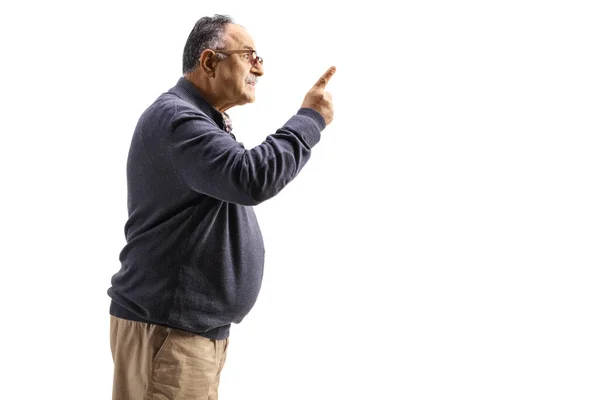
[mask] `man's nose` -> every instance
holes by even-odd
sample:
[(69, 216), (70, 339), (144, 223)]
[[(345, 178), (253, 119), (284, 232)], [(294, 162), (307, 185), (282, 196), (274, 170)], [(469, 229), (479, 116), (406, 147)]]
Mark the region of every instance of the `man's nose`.
[(253, 66), (252, 70), (250, 71), (258, 76), (262, 76), (264, 74), (264, 70), (263, 65), (259, 62), (257, 61)]

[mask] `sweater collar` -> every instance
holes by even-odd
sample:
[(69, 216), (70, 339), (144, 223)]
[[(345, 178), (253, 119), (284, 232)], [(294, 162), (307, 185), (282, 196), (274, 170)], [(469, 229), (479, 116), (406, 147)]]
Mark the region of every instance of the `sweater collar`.
[(202, 95), (194, 86), (192, 83), (183, 77), (180, 77), (177, 83), (169, 92), (172, 93), (196, 106), (214, 121), (216, 122), (221, 129), (225, 130), (224, 118), (223, 114), (214, 108)]

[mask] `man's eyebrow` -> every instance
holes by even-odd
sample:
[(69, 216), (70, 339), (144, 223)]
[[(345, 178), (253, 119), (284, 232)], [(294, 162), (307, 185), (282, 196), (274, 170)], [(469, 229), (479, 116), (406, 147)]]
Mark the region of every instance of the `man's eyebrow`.
[(254, 50), (254, 48), (250, 46), (247, 45), (243, 46), (243, 47), (247, 49)]

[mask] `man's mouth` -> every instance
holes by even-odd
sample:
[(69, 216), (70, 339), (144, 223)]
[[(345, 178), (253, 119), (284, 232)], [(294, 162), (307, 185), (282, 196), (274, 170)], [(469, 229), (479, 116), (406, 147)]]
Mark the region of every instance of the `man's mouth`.
[(247, 77), (246, 83), (254, 87), (256, 85), (258, 78), (256, 76), (252, 76), (248, 78)]

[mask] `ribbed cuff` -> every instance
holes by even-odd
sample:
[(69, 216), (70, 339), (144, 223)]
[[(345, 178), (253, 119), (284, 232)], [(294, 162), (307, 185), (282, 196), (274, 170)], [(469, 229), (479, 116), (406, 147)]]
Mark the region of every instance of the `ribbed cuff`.
[(296, 114), (301, 115), (309, 117), (315, 121), (319, 127), (319, 130), (324, 130), (326, 126), (326, 123), (324, 118), (320, 113), (315, 110), (311, 108), (301, 108)]

